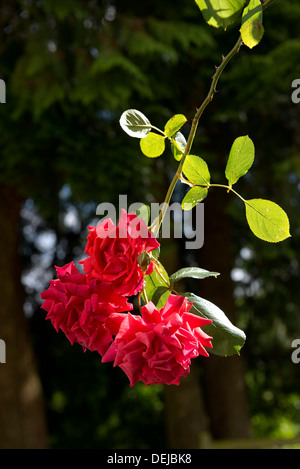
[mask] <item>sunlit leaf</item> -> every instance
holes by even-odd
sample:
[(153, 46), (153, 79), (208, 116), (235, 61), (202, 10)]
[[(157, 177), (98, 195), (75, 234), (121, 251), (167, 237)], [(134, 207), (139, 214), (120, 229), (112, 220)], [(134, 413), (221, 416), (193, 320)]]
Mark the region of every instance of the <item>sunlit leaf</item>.
[(224, 30), (237, 19), (242, 10), (246, 0), (195, 0), (201, 11), (206, 22), (212, 26), (217, 28), (222, 27)]
[(145, 138), (141, 139), (140, 144), (141, 149), (144, 155), (151, 158), (155, 158), (158, 157), (164, 152), (165, 148), (165, 137), (156, 133), (152, 132), (150, 132)]
[(265, 241), (276, 243), (282, 241), (291, 236), (289, 230), (289, 220), (287, 215), (283, 209), (278, 205), (271, 201), (262, 199), (245, 200), (246, 217), (250, 228), (257, 237)]
[(254, 144), (251, 139), (247, 136), (243, 136), (237, 138), (234, 142), (231, 148), (225, 172), (226, 177), (230, 185), (235, 184), (241, 176), (245, 175), (252, 165), (254, 160), (255, 152)]
[(208, 189), (202, 187), (196, 186), (190, 189), (186, 194), (183, 199), (181, 205), (183, 210), (190, 210), (205, 199), (208, 193)]
[(148, 226), (149, 221), (150, 217), (150, 207), (144, 204), (138, 209), (137, 208), (136, 215), (144, 221), (147, 226)]
[(172, 137), (175, 133), (179, 131), (182, 126), (186, 123), (187, 119), (184, 115), (180, 114), (176, 114), (170, 119), (168, 121), (165, 126), (164, 131), (165, 135), (168, 137)]
[(201, 158), (195, 155), (187, 155), (187, 156), (183, 165), (183, 172), (190, 182), (197, 185), (209, 185), (210, 181), (210, 174), (206, 162)]
[(121, 127), (129, 136), (137, 138), (145, 138), (149, 133), (152, 127), (150, 122), (144, 114), (137, 110), (129, 109), (122, 114), (119, 122)]
[(185, 138), (183, 134), (179, 131), (173, 136), (171, 146), (173, 154), (175, 160), (180, 161), (184, 152), (187, 143)]
[(262, 24), (262, 17), (263, 17), (261, 1), (259, 0), (250, 0), (248, 6), (244, 8), (242, 19), (242, 25), (240, 30), (243, 42), (247, 46), (251, 49), (259, 43), (263, 36), (264, 32), (264, 28)]

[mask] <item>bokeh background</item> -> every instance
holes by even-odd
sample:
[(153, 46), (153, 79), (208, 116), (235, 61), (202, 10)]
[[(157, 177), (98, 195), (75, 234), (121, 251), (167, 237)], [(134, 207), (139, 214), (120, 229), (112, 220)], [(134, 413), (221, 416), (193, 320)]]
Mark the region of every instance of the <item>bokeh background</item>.
[[(247, 340), (240, 357), (194, 359), (191, 372), (178, 387), (144, 386), (142, 382), (131, 388), (123, 371), (101, 363), (100, 356), (69, 344), (63, 333), (56, 333), (41, 308), (40, 294), (55, 275), (54, 266), (82, 258), (89, 224), (97, 224), (96, 210), (98, 203), (111, 202), (117, 206), (120, 194), (127, 194), (129, 203), (162, 201), (177, 164), (169, 150), (159, 159), (148, 159), (141, 154), (137, 140), (129, 138), (119, 127), (120, 114), (128, 108), (138, 109), (148, 116), (153, 124), (161, 128), (172, 115), (183, 112), (189, 120), (182, 132), (187, 135), (194, 112), (206, 96), (215, 68), (237, 41), (239, 24), (221, 32), (206, 25), (194, 0), (153, 1), (73, 0), (64, 3), (57, 0), (11, 0), (0, 5), (0, 77), (6, 82), (6, 103), (0, 106), (0, 213), (1, 217), (0, 286), (0, 338), (6, 342), (6, 363), (0, 364), (0, 448), (79, 448), (86, 449), (137, 448), (274, 447), (299, 443), (300, 425), (300, 364), (292, 362), (292, 341), (300, 337), (299, 279), (300, 105), (291, 101), (293, 79), (300, 78), (300, 6), (298, 0), (276, 1), (264, 12), (265, 34), (260, 44), (252, 50), (243, 47), (224, 72), (218, 85), (218, 91), (201, 119), (192, 152), (207, 160), (214, 183), (224, 183), (224, 170), (231, 145), (236, 137), (247, 134), (253, 139), (256, 149), (255, 163), (250, 172), (238, 182), (236, 189), (246, 198), (266, 197), (281, 205), (290, 218), (292, 237), (278, 245), (265, 243), (254, 237), (247, 226), (243, 207), (239, 200), (221, 190), (213, 189), (205, 201), (205, 240), (203, 248), (195, 251), (184, 249), (184, 240), (172, 239), (163, 241), (161, 259), (169, 274), (181, 267), (191, 265), (219, 272), (221, 276), (187, 284), (186, 288), (218, 305), (236, 325), (246, 331)], [(179, 201), (186, 189), (177, 186), (173, 201)]]

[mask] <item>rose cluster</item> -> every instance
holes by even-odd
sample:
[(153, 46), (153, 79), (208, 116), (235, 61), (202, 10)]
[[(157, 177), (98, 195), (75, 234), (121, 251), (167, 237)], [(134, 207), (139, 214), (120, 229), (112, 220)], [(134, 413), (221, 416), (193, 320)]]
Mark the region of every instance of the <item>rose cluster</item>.
[(154, 267), (152, 261), (144, 267), (139, 260), (144, 253), (148, 253), (159, 247), (159, 243), (143, 221), (134, 214), (123, 210), (117, 227), (110, 219), (102, 222), (96, 227), (90, 227), (85, 252), (89, 256), (78, 263), (83, 265), (84, 272), (80, 274), (73, 262), (61, 267), (56, 267), (57, 279), (51, 280), (49, 288), (40, 295), (44, 301), (41, 307), (47, 311), (46, 319), (50, 320), (56, 331), (62, 330), (71, 343), (79, 343), (85, 350), (96, 351), (101, 355), (103, 363), (111, 361), (125, 372), (132, 386), (140, 380), (147, 384), (179, 384), (180, 378), (188, 373), (191, 359), (200, 355), (208, 356), (206, 348), (212, 347), (211, 338), (200, 328), (211, 321), (195, 315), (189, 312), (192, 305), (185, 297), (170, 294), (164, 307), (158, 310), (151, 301), (141, 307), (141, 315), (132, 314), (133, 307), (128, 298), (142, 291), (145, 275), (151, 274)]

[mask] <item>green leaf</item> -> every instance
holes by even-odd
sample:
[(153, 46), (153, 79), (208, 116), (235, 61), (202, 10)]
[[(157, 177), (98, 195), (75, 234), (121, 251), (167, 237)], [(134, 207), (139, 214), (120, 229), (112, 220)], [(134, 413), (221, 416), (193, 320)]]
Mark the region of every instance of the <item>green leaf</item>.
[(149, 221), (150, 217), (150, 207), (144, 204), (140, 206), (140, 208), (136, 210), (136, 213), (137, 217), (141, 218), (145, 223), (148, 226)]
[(263, 15), (261, 1), (259, 0), (250, 0), (248, 6), (244, 8), (242, 19), (242, 25), (240, 30), (243, 42), (247, 46), (251, 49), (259, 43), (263, 36), (264, 32), (264, 28), (262, 24), (262, 19)]
[(208, 193), (208, 189), (202, 187), (196, 186), (194, 187), (193, 187), (187, 192), (182, 201), (181, 206), (183, 210), (190, 210), (205, 199)]
[(165, 137), (156, 133), (152, 132), (150, 132), (145, 138), (141, 139), (140, 144), (141, 149), (144, 155), (151, 158), (155, 158), (158, 157), (164, 152), (165, 148)]
[(165, 306), (165, 304), (171, 292), (169, 289), (170, 288), (165, 287), (161, 286), (163, 287), (159, 287), (155, 290), (151, 300), (155, 305), (157, 309), (160, 309)]
[(167, 137), (171, 137), (187, 122), (187, 118), (184, 115), (180, 114), (176, 114), (178, 115), (174, 115), (171, 119), (169, 119), (165, 126), (164, 131), (164, 132)]
[(149, 133), (152, 127), (150, 122), (147, 117), (138, 110), (131, 109), (126, 111), (122, 114), (119, 122), (121, 127), (129, 136), (137, 138), (145, 138)]
[(180, 161), (184, 152), (187, 143), (185, 138), (183, 134), (180, 132), (178, 132), (173, 136), (171, 146), (173, 154), (175, 160)]
[(179, 281), (185, 278), (191, 278), (202, 279), (213, 276), (215, 277), (219, 275), (219, 273), (215, 272), (211, 272), (201, 268), (195, 267), (186, 267), (188, 268), (183, 268), (171, 275), (169, 279), (172, 285), (178, 281)]
[(190, 312), (205, 318), (211, 319), (213, 322), (204, 326), (203, 329), (207, 334), (213, 337), (212, 343), (213, 347), (210, 351), (210, 353), (220, 356), (229, 356), (238, 354), (245, 342), (246, 338), (245, 333), (240, 329), (233, 325), (222, 310), (217, 306), (209, 301), (193, 294), (194, 293), (184, 293), (189, 302), (194, 302)]
[(230, 185), (235, 184), (241, 176), (245, 175), (252, 165), (254, 160), (255, 152), (254, 144), (251, 139), (247, 136), (243, 136), (237, 138), (234, 142), (231, 148), (225, 172), (226, 177)]
[(265, 241), (274, 243), (282, 241), (291, 236), (289, 230), (289, 220), (284, 210), (277, 204), (271, 201), (263, 199), (253, 199), (251, 200), (245, 200), (246, 217), (250, 228), (257, 237)]
[[(155, 304), (158, 309), (162, 308), (167, 300), (168, 297), (171, 293), (169, 289), (170, 283), (169, 277), (165, 269), (162, 264), (158, 261), (156, 261), (156, 265), (153, 271), (150, 275), (146, 275), (144, 282), (144, 290), (146, 294), (146, 298), (143, 294), (144, 301), (151, 301)], [(155, 270), (158, 269), (159, 273)]]
[(183, 172), (191, 183), (198, 185), (209, 185), (210, 181), (210, 174), (206, 162), (201, 158), (197, 156), (193, 155), (187, 155), (183, 165)]
[(237, 19), (244, 5), (245, 0), (195, 0), (202, 13), (205, 20), (208, 24), (217, 28), (222, 27), (224, 30)]
[(158, 247), (152, 251), (151, 252), (152, 256), (156, 259), (158, 260), (158, 259), (160, 255), (160, 246)]

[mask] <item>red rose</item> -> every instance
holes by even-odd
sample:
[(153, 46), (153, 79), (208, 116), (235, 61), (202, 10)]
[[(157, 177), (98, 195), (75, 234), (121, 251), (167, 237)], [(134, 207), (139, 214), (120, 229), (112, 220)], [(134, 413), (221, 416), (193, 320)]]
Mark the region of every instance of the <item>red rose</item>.
[[(85, 252), (89, 257), (81, 261), (88, 277), (98, 279), (103, 284), (113, 287), (115, 292), (127, 296), (134, 295), (142, 289), (143, 281), (143, 271), (138, 263), (138, 256), (144, 252), (149, 252), (158, 247), (159, 244), (153, 234), (148, 229), (144, 221), (140, 219), (133, 213), (128, 214), (122, 209), (121, 217), (117, 226), (115, 226), (111, 219), (105, 220), (96, 227), (89, 227), (89, 232)], [(153, 265), (151, 262), (146, 271), (147, 275), (153, 271)]]
[[(50, 287), (41, 294), (41, 298), (45, 300), (42, 306), (48, 313), (45, 319), (50, 319), (57, 332), (61, 329), (73, 345), (76, 342), (83, 346), (84, 349), (88, 349), (92, 351), (97, 351), (102, 355), (105, 353), (113, 339), (112, 335), (117, 334), (118, 326), (126, 315), (120, 312), (132, 310), (133, 306), (127, 303), (127, 298), (117, 294), (109, 288), (100, 284), (97, 280), (88, 281), (87, 275), (79, 273), (73, 262), (62, 267), (56, 267), (58, 279), (50, 281)], [(107, 320), (111, 315), (114, 319), (114, 330), (108, 327)]]
[(191, 359), (200, 355), (209, 356), (205, 347), (212, 347), (211, 338), (200, 327), (213, 321), (188, 313), (192, 305), (184, 296), (170, 295), (165, 305), (161, 310), (157, 310), (152, 301), (142, 307), (142, 316), (135, 316), (129, 313), (125, 317), (113, 342), (102, 359), (103, 363), (114, 360), (114, 366), (120, 366), (129, 378), (131, 387), (141, 379), (146, 385), (155, 384), (179, 384), (181, 377), (186, 375), (189, 371)]

